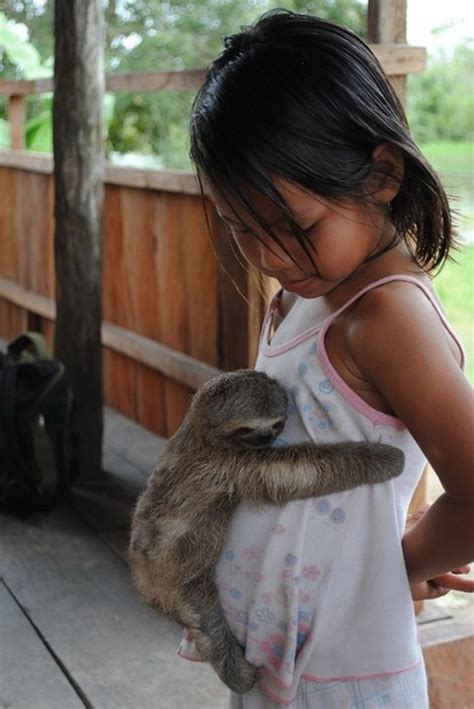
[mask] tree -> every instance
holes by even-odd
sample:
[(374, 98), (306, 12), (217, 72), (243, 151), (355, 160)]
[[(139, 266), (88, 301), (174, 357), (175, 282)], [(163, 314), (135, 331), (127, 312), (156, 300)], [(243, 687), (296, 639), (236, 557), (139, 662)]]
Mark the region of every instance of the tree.
[(474, 41), (467, 38), (463, 44), (455, 48), (451, 57), (440, 51), (429, 58), (428, 67), (424, 73), (409, 77), (408, 108), (408, 115), (411, 128), (417, 140), (423, 143), (445, 140), (459, 141), (473, 138), (474, 114)]
[[(285, 4), (276, 0), (167, 0), (108, 0), (105, 4), (105, 65), (107, 71), (131, 71), (164, 70), (205, 67), (221, 49), (223, 36), (235, 32), (267, 10), (283, 5), (292, 10), (316, 14), (348, 26), (364, 37), (366, 30), (366, 4), (361, 0), (286, 0)], [(190, 168), (187, 152), (188, 115), (192, 96), (190, 92), (166, 92), (159, 95), (128, 93), (117, 94), (107, 142), (108, 152), (138, 151), (160, 156), (161, 164), (168, 167)], [(35, 45), (44, 59), (52, 52), (51, 21), (51, 0), (40, 3), (36, 0), (3, 0), (5, 14), (10, 20), (25, 24)], [(4, 58), (3, 71), (11, 74), (14, 70)], [(41, 111), (31, 102), (36, 113)], [(0, 54), (0, 73), (2, 70), (2, 58)]]
[(79, 480), (85, 481), (97, 477), (101, 470), (102, 422), (101, 327), (101, 228), (103, 141), (102, 133), (103, 61), (103, 29), (101, 0), (62, 0), (55, 5), (55, 89), (53, 107), (55, 174), (55, 249), (57, 314), (55, 332), (55, 353), (66, 365), (76, 404), (73, 419)]

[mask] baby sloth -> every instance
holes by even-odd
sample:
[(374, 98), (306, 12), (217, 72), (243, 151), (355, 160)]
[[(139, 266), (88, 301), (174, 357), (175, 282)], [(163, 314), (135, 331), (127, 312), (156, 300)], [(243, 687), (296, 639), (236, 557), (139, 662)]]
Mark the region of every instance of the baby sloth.
[(223, 615), (214, 581), (215, 565), (222, 551), (231, 514), (239, 502), (284, 504), (296, 499), (325, 495), (367, 484), (381, 483), (401, 474), (404, 462), (403, 453), (395, 447), (367, 442), (318, 445), (307, 442), (286, 447), (269, 447), (284, 427), (288, 403), (286, 393), (278, 382), (255, 370), (241, 370), (217, 376), (205, 383), (195, 395), (181, 427), (167, 443), (161, 458), (136, 506), (133, 516), (129, 554), (133, 578), (139, 593), (146, 602), (163, 612), (191, 631), (197, 648), (204, 659), (210, 662), (222, 681), (235, 692), (244, 693), (253, 687), (257, 668), (245, 660), (244, 651), (230, 630)]

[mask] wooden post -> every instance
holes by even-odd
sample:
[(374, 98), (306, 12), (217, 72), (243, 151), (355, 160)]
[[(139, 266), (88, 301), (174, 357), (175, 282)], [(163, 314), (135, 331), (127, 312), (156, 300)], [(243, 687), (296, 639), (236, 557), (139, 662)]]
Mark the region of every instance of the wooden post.
[(55, 65), (53, 115), (55, 173), (55, 243), (57, 318), (55, 334), (55, 353), (66, 365), (76, 403), (74, 425), (79, 481), (96, 479), (101, 473), (102, 419), (102, 385), (100, 331), (101, 321), (101, 229), (103, 156), (102, 107), (104, 84), (103, 55), (103, 21), (101, 0), (63, 0), (55, 3)]
[(8, 119), (10, 127), (10, 145), (11, 149), (23, 149), (25, 145), (26, 105), (26, 97), (23, 95), (10, 95), (8, 103)]
[[(368, 41), (376, 43), (401, 44), (406, 44), (406, 12), (407, 4), (406, 0), (368, 0)], [(402, 103), (405, 104), (406, 94), (406, 75), (390, 76), (390, 79)]]
[(250, 366), (249, 361), (249, 306), (248, 302), (249, 290), (249, 278), (247, 266), (243, 264), (243, 257), (237, 255), (237, 248), (233, 243), (223, 223), (213, 212), (210, 218), (210, 224), (213, 234), (213, 241), (219, 265), (218, 277), (219, 301), (219, 324), (220, 342), (219, 365), (221, 369), (229, 371)]

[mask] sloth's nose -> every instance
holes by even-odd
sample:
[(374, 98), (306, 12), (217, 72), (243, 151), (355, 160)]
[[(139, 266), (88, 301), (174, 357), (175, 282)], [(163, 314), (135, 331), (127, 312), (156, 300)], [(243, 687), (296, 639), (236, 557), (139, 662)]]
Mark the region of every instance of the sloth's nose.
[(270, 442), (273, 438), (274, 434), (271, 430), (266, 432), (262, 432), (258, 434), (255, 440), (258, 446), (263, 446), (267, 443), (271, 443)]
[(274, 433), (270, 431), (260, 432), (252, 437), (252, 444), (256, 446), (262, 446), (268, 444), (272, 441), (274, 437)]

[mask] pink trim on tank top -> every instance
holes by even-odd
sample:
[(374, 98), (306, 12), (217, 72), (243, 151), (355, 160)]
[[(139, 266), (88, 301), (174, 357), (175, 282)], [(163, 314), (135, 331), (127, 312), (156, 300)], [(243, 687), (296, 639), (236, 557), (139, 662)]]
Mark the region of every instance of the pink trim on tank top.
[(381, 285), (391, 282), (404, 281), (417, 286), (426, 296), (440, 318), (443, 325), (459, 349), (461, 357), (461, 366), (463, 370), (465, 363), (465, 355), (464, 350), (460, 342), (430, 290), (415, 277), (401, 274), (398, 274), (382, 278), (371, 283), (357, 293), (342, 306), (325, 319), (279, 347), (268, 344), (268, 326), (276, 305), (276, 299), (281, 289), (273, 296), (269, 309), (262, 325), (261, 344), (261, 350), (264, 355), (270, 357), (276, 356), (293, 348), (313, 335), (317, 335), (317, 357), (323, 371), (335, 387), (348, 402), (354, 408), (376, 425), (385, 425), (400, 430), (405, 430), (405, 425), (399, 418), (380, 411), (366, 403), (341, 377), (330, 362), (325, 346), (325, 336), (334, 319), (366, 293)]

